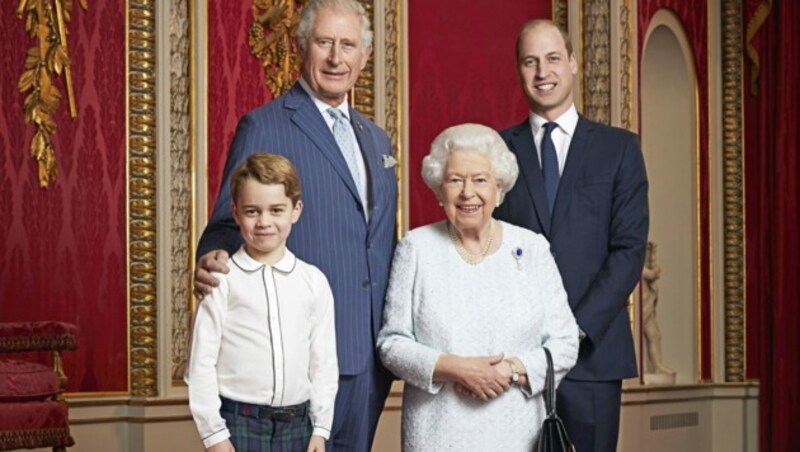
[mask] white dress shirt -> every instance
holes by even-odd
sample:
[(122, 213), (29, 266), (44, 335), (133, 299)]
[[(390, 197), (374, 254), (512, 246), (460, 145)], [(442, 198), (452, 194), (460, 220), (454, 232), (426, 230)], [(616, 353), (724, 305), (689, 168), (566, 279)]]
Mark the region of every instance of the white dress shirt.
[(287, 249), (284, 257), (271, 267), (252, 259), (243, 247), (229, 259), (229, 274), (213, 273), (220, 283), (199, 305), (195, 319), (190, 360), (186, 381), (189, 386), (190, 408), (205, 448), (231, 437), (220, 412), (220, 396), (240, 402), (260, 405), (289, 406), (310, 401), (310, 414), (314, 434), (328, 439), (332, 423), (335, 397), (338, 387), (338, 369), (335, 336), (333, 298), (327, 279), (319, 269), (298, 259)]
[[(368, 219), (370, 210), (368, 202), (368, 176), (362, 152), (357, 138), (353, 129), (351, 127), (350, 132), (354, 144), (356, 148), (356, 156), (355, 161), (359, 171), (359, 180), (355, 182), (359, 191), (363, 196), (361, 199), (366, 218)], [(301, 86), (311, 98), (321, 114), (332, 133), (335, 120), (327, 111), (332, 106), (322, 101), (303, 78), (299, 78), (299, 82)], [(343, 113), (348, 122), (351, 122), (347, 93), (345, 96), (345, 100), (335, 108)]]
[(555, 122), (558, 126), (551, 133), (551, 137), (555, 147), (558, 160), (559, 175), (562, 175), (567, 157), (570, 144), (576, 128), (579, 116), (573, 104), (570, 108), (554, 121), (549, 121), (542, 117), (531, 112), (529, 118), (529, 122), (532, 130), (541, 169), (541, 146), (544, 135), (544, 124), (548, 122)]

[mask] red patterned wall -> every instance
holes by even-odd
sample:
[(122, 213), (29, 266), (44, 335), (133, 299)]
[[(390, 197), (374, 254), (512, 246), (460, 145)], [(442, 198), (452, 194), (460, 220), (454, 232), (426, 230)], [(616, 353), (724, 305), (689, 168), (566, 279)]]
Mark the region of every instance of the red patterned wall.
[(208, 90), (207, 94), (208, 110), (208, 145), (207, 162), (208, 214), (210, 215), (218, 193), (228, 149), (233, 138), (239, 118), (244, 114), (270, 100), (271, 96), (263, 81), (263, 70), (258, 59), (251, 55), (248, 40), (248, 31), (253, 20), (250, 2), (223, 0), (209, 0), (208, 5)]
[(501, 7), (495, 0), (408, 0), (409, 106), (409, 143), (408, 147), (410, 224), (411, 228), (445, 218), (433, 194), (426, 186), (421, 176), (421, 160), (429, 151), (431, 142), (446, 127), (466, 122), (478, 122), (500, 130), (522, 121), (528, 113), (527, 103), (517, 80), (516, 73), (515, 41), (522, 24), (532, 18), (552, 18), (552, 2), (548, 0), (526, 1), (503, 1)]
[(64, 96), (56, 119), (58, 126), (54, 141), (58, 167), (58, 179), (47, 189), (38, 188), (36, 163), (29, 157), (28, 147), (35, 127), (24, 123), (22, 105), (24, 96), (17, 91), (16, 82), (21, 74), (27, 49), (37, 44), (24, 32), (24, 22), (13, 14), (18, 2), (4, 1), (0, 7), (0, 26), (3, 31), (0, 41), (0, 153), (0, 238), (0, 321), (57, 319), (75, 323), (80, 327), (79, 350), (65, 354), (65, 366), (69, 379), (68, 391), (127, 391), (127, 334), (125, 204), (125, 13), (123, 1), (94, 0), (86, 13), (75, 3), (68, 41), (79, 117), (74, 121), (69, 119), (66, 93), (61, 82), (57, 85)]
[(704, 2), (698, 2), (691, 0), (639, 0), (638, 5), (638, 52), (640, 69), (645, 35), (654, 14), (660, 9), (665, 8), (675, 13), (683, 25), (692, 49), (698, 88), (698, 108), (700, 192), (700, 269), (702, 281), (700, 299), (701, 322), (700, 346), (702, 353), (700, 367), (701, 379), (712, 379), (712, 352), (711, 329), (712, 321), (710, 286), (711, 278), (710, 263), (709, 138), (708, 49), (708, 5)]

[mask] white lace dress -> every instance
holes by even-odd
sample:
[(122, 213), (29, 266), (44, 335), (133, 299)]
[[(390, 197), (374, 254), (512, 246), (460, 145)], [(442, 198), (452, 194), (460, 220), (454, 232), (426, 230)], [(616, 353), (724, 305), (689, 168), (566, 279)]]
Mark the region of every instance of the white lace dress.
[[(576, 361), (578, 349), (578, 329), (569, 307), (559, 273), (549, 251), (549, 244), (541, 235), (503, 222), (503, 239), (500, 248), (477, 265), (470, 265), (461, 259), (448, 236), (445, 221), (412, 230), (398, 245), (394, 258), (382, 329), (378, 341), (380, 356), (386, 367), (406, 382), (403, 399), (402, 434), (403, 450), (407, 452), (480, 451), (529, 452), (533, 449), (544, 414), (542, 392), (546, 367), (543, 345), (552, 351), (557, 380), (561, 379)], [(444, 353), (471, 356), (503, 354), (520, 358), (528, 372), (529, 387), (514, 386), (496, 399), (485, 402), (462, 396), (455, 392), (452, 383), (433, 382), (432, 377), (437, 357)]]

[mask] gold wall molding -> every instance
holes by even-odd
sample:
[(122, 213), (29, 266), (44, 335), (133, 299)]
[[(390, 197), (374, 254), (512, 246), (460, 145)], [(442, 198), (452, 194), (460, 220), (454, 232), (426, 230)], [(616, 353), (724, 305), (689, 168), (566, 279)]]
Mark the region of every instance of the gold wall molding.
[(171, 379), (181, 384), (188, 359), (187, 349), (189, 340), (192, 311), (192, 280), (194, 251), (193, 224), (194, 201), (192, 168), (194, 160), (194, 151), (191, 145), (191, 91), (192, 81), (190, 76), (191, 52), (191, 25), (190, 18), (192, 3), (188, 0), (171, 0), (170, 17), (170, 151), (170, 226), (170, 303), (171, 329), (170, 342)]
[[(57, 176), (56, 158), (51, 138), (57, 127), (53, 114), (58, 110), (62, 96), (51, 77), (64, 74), (70, 115), (73, 119), (77, 117), (77, 109), (72, 85), (71, 66), (67, 43), (67, 25), (71, 19), (73, 3), (69, 0), (20, 0), (16, 13), (19, 18), (25, 17), (25, 29), (32, 38), (37, 38), (37, 45), (28, 49), (22, 73), (18, 81), (18, 90), (22, 93), (29, 92), (24, 101), (24, 118), (26, 123), (35, 123), (37, 130), (32, 138), (29, 149), (31, 157), (37, 161), (39, 186), (46, 189), (50, 182), (54, 182)], [(78, 0), (84, 10), (88, 9), (87, 0)]]
[(606, 0), (584, 0), (582, 4), (583, 30), (582, 41), (584, 45), (582, 50), (583, 58), (583, 114), (590, 119), (606, 124), (611, 124), (611, 80), (610, 59), (611, 55), (610, 40), (611, 33), (610, 29), (611, 17), (610, 3)]
[(402, 33), (401, 28), (402, 16), (400, 8), (400, 0), (388, 0), (385, 10), (385, 42), (384, 40), (386, 91), (385, 114), (386, 120), (385, 129), (395, 150), (396, 155), (400, 153), (400, 141), (402, 110), (402, 106), (400, 102), (401, 92), (402, 69), (400, 64), (402, 43)]
[[(352, 104), (355, 109), (365, 116), (374, 121), (375, 115), (375, 98), (374, 82), (375, 66), (374, 61), (375, 59), (373, 51), (373, 56), (368, 60), (366, 65), (359, 76), (353, 89)], [(372, 26), (373, 31), (375, 30), (374, 17), (374, 9), (373, 0), (357, 0), (364, 8)], [(376, 44), (373, 38), (373, 49)]]
[(722, 93), (723, 157), (724, 273), (724, 304), (725, 382), (740, 382), (745, 380), (745, 241), (744, 162), (743, 110), (742, 17), (742, 0), (722, 0)]
[(620, 66), (620, 126), (629, 130), (633, 130), (633, 113), (634, 109), (633, 98), (633, 35), (633, 14), (631, 0), (622, 0), (619, 8), (620, 32), (619, 36)]
[(402, 21), (401, 0), (389, 0), (385, 6), (384, 14), (385, 20), (384, 60), (385, 78), (385, 121), (384, 128), (390, 140), (397, 162), (396, 171), (398, 190), (396, 228), (399, 240), (404, 229), (403, 191), (404, 177), (403, 169), (405, 164), (404, 152), (402, 140), (402, 120), (403, 116), (402, 95), (402, 68), (401, 62), (402, 36)]
[(157, 302), (156, 227), (156, 79), (156, 61), (155, 0), (128, 0), (127, 13), (126, 88), (128, 99), (128, 230), (129, 345), (129, 381), (131, 396), (158, 396), (157, 334), (158, 322)]
[(561, 27), (565, 30), (569, 30), (568, 21), (568, 0), (553, 0), (552, 8), (553, 14), (553, 20), (557, 25)]

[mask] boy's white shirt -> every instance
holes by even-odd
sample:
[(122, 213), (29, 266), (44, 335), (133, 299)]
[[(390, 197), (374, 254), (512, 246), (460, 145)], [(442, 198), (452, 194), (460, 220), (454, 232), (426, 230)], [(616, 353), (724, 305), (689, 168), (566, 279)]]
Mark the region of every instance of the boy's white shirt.
[(206, 448), (231, 437), (220, 414), (220, 395), (236, 401), (260, 405), (281, 406), (297, 405), (310, 399), (310, 417), (314, 427), (313, 434), (328, 439), (332, 424), (335, 398), (338, 387), (338, 367), (335, 337), (333, 297), (327, 279), (319, 269), (297, 258), (287, 249), (284, 257), (271, 267), (252, 259), (242, 247), (229, 259), (229, 274), (215, 273), (221, 284), (199, 303), (195, 319), (190, 360), (186, 380), (189, 386), (190, 409)]

